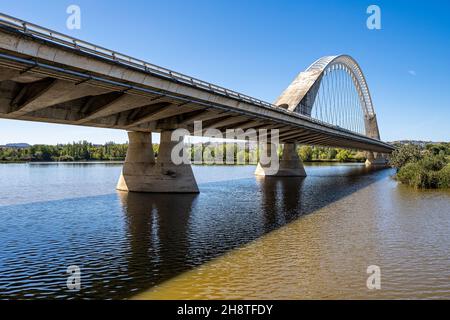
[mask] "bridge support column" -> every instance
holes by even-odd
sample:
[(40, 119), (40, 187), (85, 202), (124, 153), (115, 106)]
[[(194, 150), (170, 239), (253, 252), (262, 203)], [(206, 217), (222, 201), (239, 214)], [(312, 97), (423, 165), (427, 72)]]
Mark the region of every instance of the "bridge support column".
[(292, 177), (305, 177), (307, 176), (301, 159), (299, 157), (296, 150), (296, 143), (285, 143), (283, 149), (283, 153), (281, 158), (279, 162), (278, 170), (274, 170), (273, 168), (269, 168), (269, 165), (263, 165), (259, 162), (255, 171), (255, 175), (262, 176)]
[(383, 155), (384, 154), (378, 153), (374, 154), (374, 152), (367, 152), (367, 158), (365, 162), (365, 165), (369, 167), (372, 166), (387, 166), (388, 161), (387, 160)]
[(172, 131), (162, 131), (161, 135), (159, 153), (156, 161), (153, 153), (151, 133), (135, 132), (128, 132), (129, 144), (126, 158), (121, 175), (116, 189), (123, 191), (135, 192), (164, 193), (198, 193), (199, 190), (190, 164), (182, 164), (178, 165), (174, 164), (171, 158), (171, 153), (173, 148), (178, 142), (171, 141), (171, 137)]

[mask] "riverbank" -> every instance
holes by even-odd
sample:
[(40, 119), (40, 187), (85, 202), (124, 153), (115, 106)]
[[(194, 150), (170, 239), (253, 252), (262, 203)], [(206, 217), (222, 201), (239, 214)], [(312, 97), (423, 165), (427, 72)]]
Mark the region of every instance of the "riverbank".
[[(124, 163), (125, 159), (121, 160), (91, 160), (69, 161), (9, 161), (0, 161), (0, 164), (86, 164), (93, 163), (91, 164), (104, 163), (119, 164)], [(350, 159), (342, 161), (335, 159), (314, 159), (316, 160), (303, 161), (304, 164), (308, 164), (323, 163), (321, 164), (332, 163), (336, 164), (343, 163), (341, 164), (348, 163), (364, 163), (364, 160), (360, 159)], [(238, 166), (255, 165), (258, 163), (239, 163), (229, 164), (225, 163), (221, 164), (211, 163), (192, 163), (193, 165), (216, 166)]]
[(87, 164), (91, 163), (92, 164), (111, 163), (111, 164), (115, 163), (120, 164), (124, 162), (124, 160), (82, 160), (78, 161), (0, 161), (0, 164)]

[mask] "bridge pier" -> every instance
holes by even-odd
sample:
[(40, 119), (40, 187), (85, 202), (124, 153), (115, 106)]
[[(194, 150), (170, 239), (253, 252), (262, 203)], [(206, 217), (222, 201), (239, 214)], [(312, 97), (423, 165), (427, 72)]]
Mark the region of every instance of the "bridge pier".
[(382, 155), (384, 154), (378, 153), (374, 154), (374, 152), (367, 152), (367, 158), (365, 162), (365, 164), (367, 167), (376, 166), (387, 166), (388, 162), (386, 158)]
[[(302, 161), (299, 157), (297, 151), (297, 147), (295, 143), (285, 143), (283, 147), (283, 151), (282, 156), (279, 162), (278, 170), (274, 170), (274, 168), (271, 168), (270, 164), (264, 165), (259, 162), (255, 171), (255, 175), (262, 176), (292, 177), (307, 177)], [(274, 148), (270, 148), (271, 152), (273, 152)], [(270, 156), (270, 154), (267, 155)]]
[(199, 190), (190, 164), (184, 164), (177, 165), (172, 162), (171, 155), (172, 149), (178, 142), (171, 141), (172, 130), (161, 131), (160, 146), (159, 153), (156, 160), (153, 151), (151, 133), (139, 132), (128, 132), (129, 144), (127, 153), (122, 172), (117, 185), (117, 190), (133, 192), (163, 193), (198, 193)]

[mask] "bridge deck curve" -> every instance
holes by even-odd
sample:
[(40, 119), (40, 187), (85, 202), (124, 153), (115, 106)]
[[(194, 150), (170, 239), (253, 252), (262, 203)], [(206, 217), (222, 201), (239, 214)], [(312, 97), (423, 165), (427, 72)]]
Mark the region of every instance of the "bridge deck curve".
[(349, 148), (388, 153), (394, 150), (392, 146), (384, 142), (286, 110), (269, 103), (193, 78), (78, 40), (32, 24), (25, 24), (20, 20), (0, 14), (0, 118), (68, 124), (146, 132), (159, 131), (169, 126), (183, 127), (193, 131), (193, 121), (202, 120), (204, 128), (228, 129), (233, 128), (256, 128), (279, 129), (281, 142), (295, 141), (300, 143)]

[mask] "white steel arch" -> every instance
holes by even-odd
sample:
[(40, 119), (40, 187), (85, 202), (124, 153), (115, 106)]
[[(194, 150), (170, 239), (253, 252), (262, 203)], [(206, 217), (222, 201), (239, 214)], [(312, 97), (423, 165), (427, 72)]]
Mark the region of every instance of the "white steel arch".
[(344, 70), (351, 78), (358, 95), (360, 104), (364, 115), (365, 131), (367, 136), (379, 139), (378, 127), (376, 123), (376, 117), (369, 89), (363, 73), (359, 65), (353, 58), (348, 55), (339, 55), (335, 56), (326, 56), (319, 59), (309, 66), (305, 71), (301, 72), (275, 102), (275, 105), (282, 107), (292, 112), (296, 112), (311, 117), (311, 112), (323, 78), (329, 73), (338, 70)]

